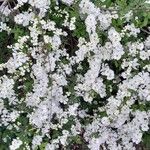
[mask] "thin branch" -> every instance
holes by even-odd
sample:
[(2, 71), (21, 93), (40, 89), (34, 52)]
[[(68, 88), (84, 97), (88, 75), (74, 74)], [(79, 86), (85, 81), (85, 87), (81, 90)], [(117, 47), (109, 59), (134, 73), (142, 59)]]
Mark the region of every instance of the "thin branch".
[(150, 35), (150, 32), (142, 28), (141, 27), (141, 31), (142, 31)]
[[(121, 9), (117, 8), (110, 8), (100, 7), (99, 6), (100, 10), (104, 11), (108, 11), (115, 12), (121, 11)], [(150, 12), (150, 9), (146, 8), (142, 8), (144, 7), (140, 8), (142, 7), (137, 7), (130, 9), (133, 11), (143, 10), (147, 12)]]
[(0, 12), (3, 12), (4, 11), (7, 4), (7, 1), (5, 0), (0, 7), (1, 11), (0, 9)]

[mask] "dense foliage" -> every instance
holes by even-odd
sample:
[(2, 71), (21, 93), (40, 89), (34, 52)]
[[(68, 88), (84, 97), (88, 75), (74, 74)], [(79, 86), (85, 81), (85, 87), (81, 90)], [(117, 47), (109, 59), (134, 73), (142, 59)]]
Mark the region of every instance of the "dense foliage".
[(137, 150), (141, 148), (150, 149), (150, 26), (150, 1), (142, 0), (16, 0), (2, 0), (0, 8), (0, 94), (0, 150), (101, 150)]

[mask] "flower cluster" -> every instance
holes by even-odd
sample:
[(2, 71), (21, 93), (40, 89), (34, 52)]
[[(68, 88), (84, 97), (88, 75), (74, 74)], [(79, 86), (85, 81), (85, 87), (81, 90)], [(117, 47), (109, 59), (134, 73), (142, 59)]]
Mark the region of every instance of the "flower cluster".
[[(0, 123), (2, 142), (2, 149), (19, 150), (25, 149), (30, 150), (40, 149), (51, 150), (63, 149), (72, 150), (80, 149), (81, 150), (136, 150), (137, 146), (144, 140), (145, 134), (149, 136), (150, 116), (150, 37), (148, 29), (144, 33), (148, 20), (145, 19), (147, 23), (143, 29), (139, 18), (134, 19), (134, 12), (127, 7), (123, 13), (121, 1), (117, 3), (104, 0), (99, 2), (90, 0), (58, 0), (54, 1), (46, 0), (18, 0), (13, 9), (17, 11), (11, 19), (8, 14), (2, 13), (6, 18), (1, 21), (0, 26), (0, 37), (2, 34), (2, 39), (0, 38), (3, 48), (0, 52), (5, 59), (0, 59)], [(131, 3), (131, 6), (136, 4)]]

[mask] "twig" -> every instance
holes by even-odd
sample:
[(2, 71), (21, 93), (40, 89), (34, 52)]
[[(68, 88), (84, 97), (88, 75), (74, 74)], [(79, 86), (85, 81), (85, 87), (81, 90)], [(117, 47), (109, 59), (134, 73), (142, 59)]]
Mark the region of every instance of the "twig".
[(141, 31), (146, 32), (144, 33), (150, 34), (150, 32), (142, 28), (141, 27)]
[(2, 14), (5, 9), (7, 2), (8, 1), (4, 1), (0, 7), (0, 12), (2, 12)]

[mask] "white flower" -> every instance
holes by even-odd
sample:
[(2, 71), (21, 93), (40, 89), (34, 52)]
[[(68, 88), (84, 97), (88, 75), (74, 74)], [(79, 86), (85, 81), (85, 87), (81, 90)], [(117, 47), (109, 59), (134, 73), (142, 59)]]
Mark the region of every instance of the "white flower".
[(24, 13), (21, 13), (15, 16), (14, 19), (17, 24), (23, 24), (21, 25), (25, 26), (29, 25), (29, 22), (33, 19), (34, 15), (31, 11), (31, 13), (26, 12), (22, 12)]
[(77, 104), (71, 105), (70, 104), (68, 111), (70, 116), (71, 115), (76, 116), (77, 114), (77, 109), (79, 104), (75, 103)]
[(102, 73), (100, 74), (107, 76), (107, 79), (110, 80), (114, 79), (114, 71), (109, 68), (108, 65), (104, 65), (101, 70)]
[(94, 32), (95, 32), (96, 28), (96, 24), (97, 24), (95, 17), (93, 14), (89, 14), (91, 15), (88, 15), (85, 21), (86, 27), (87, 32), (90, 34)]
[(147, 0), (144, 2), (149, 4), (150, 2), (150, 0)]
[(10, 150), (17, 150), (23, 143), (18, 137), (17, 139), (13, 139), (12, 144), (9, 146)]
[(71, 30), (75, 30), (76, 28), (75, 24), (76, 20), (76, 18), (74, 17), (72, 17), (69, 25), (69, 29)]
[(10, 112), (10, 117), (13, 123), (19, 116), (19, 112), (15, 111), (14, 110), (11, 114)]
[(27, 0), (17, 0), (20, 5), (24, 4), (22, 3), (27, 3), (29, 1)]
[(70, 6), (71, 5), (74, 3), (74, 0), (62, 0), (62, 2), (63, 2)]
[(119, 33), (114, 29), (116, 28), (111, 27), (108, 32), (108, 37), (113, 44), (117, 43), (121, 41), (121, 37)]
[(53, 49), (58, 49), (61, 44), (61, 40), (59, 36), (55, 35), (54, 35), (51, 40), (51, 44)]
[(27, 3), (31, 4), (31, 5), (36, 7), (37, 8), (41, 9), (45, 9), (45, 10), (49, 8), (50, 2), (49, 0), (41, 0), (43, 1), (39, 0), (29, 0), (29, 2)]
[(41, 144), (42, 140), (42, 136), (38, 135), (37, 135), (33, 137), (32, 144), (32, 148), (35, 149), (36, 147), (37, 146)]
[(149, 55), (148, 55), (147, 51), (142, 50), (141, 52), (140, 50), (140, 58), (143, 60), (149, 59)]
[(111, 123), (110, 122), (108, 117), (103, 117), (101, 120), (102, 124), (106, 126), (107, 126)]

